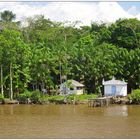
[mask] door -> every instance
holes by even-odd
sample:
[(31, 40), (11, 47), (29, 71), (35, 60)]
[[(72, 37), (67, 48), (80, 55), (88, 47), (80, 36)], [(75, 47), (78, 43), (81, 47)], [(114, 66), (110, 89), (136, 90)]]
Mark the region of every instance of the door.
[(112, 94), (115, 95), (116, 93), (116, 86), (114, 85), (112, 85)]
[(66, 87), (63, 87), (63, 94), (67, 94), (67, 90)]

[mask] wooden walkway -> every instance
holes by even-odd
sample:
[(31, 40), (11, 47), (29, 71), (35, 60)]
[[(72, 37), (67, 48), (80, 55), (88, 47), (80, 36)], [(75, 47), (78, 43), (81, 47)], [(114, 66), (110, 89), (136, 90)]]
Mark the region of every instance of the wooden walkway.
[(99, 98), (93, 99), (89, 99), (88, 102), (88, 106), (93, 107), (98, 107), (109, 106), (109, 105), (111, 102), (112, 97), (101, 97)]

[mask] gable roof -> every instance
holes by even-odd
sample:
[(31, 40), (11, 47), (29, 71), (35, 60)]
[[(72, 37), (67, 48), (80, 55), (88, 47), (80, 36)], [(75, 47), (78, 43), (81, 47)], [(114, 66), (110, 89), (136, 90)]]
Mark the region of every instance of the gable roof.
[(85, 86), (77, 81), (73, 80), (68, 80), (65, 82), (61, 84), (66, 84), (66, 82), (71, 84), (72, 86), (81, 87)]
[(128, 84), (124, 81), (119, 80), (115, 80), (115, 78), (111, 79), (113, 80), (103, 81), (103, 85), (125, 85)]

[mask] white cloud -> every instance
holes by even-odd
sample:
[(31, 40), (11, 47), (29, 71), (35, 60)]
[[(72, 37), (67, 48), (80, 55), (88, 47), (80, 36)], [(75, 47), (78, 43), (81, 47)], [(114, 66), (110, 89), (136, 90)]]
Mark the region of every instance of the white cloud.
[(136, 7), (134, 6), (130, 7), (127, 11), (128, 13), (134, 15), (135, 16), (139, 13)]
[(100, 21), (107, 22), (113, 22), (119, 18), (130, 18), (135, 17), (126, 11), (116, 2), (71, 2), (48, 2), (41, 5), (33, 4), (33, 1), (31, 5), (27, 2), (0, 2), (0, 11), (9, 10), (13, 11), (17, 16), (17, 20), (22, 20), (26, 17), (30, 17), (35, 15), (39, 15), (40, 14), (45, 15), (46, 18), (50, 18), (51, 20), (62, 21), (81, 21), (84, 25), (88, 25), (92, 22), (90, 21), (102, 22)]

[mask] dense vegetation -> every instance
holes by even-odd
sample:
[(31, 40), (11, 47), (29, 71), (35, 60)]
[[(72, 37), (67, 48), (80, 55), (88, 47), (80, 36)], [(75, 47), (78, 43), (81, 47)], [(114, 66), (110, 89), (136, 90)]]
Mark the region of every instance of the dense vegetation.
[(120, 19), (110, 25), (93, 23), (89, 26), (76, 27), (74, 22), (68, 25), (64, 23), (52, 21), (43, 17), (45, 16), (37, 16), (27, 19), (28, 26), (24, 27), (20, 26), (20, 21), (15, 22), (16, 15), (9, 11), (5, 11), (1, 13), (0, 28), (0, 74), (1, 94), (12, 99), (19, 96), (19, 94), (24, 97), (21, 93), (22, 93), (28, 90), (33, 91), (37, 89), (41, 90), (45, 88), (49, 94), (57, 94), (60, 83), (67, 79), (74, 79), (81, 82), (85, 85), (85, 91), (88, 93), (102, 93), (102, 83), (103, 77), (106, 81), (114, 76), (118, 79), (123, 79), (128, 83), (129, 93), (132, 89), (136, 89), (140, 84), (140, 21), (136, 19)]
[[(77, 95), (73, 94), (65, 96), (61, 95), (55, 95), (51, 96), (46, 94), (45, 95), (40, 93), (40, 91), (38, 90), (34, 90), (36, 91), (28, 92), (30, 91), (26, 91), (23, 93), (19, 94), (17, 98), (19, 102), (20, 103), (24, 103), (22, 104), (29, 103), (27, 104), (32, 103), (36, 103), (34, 104), (38, 103), (42, 104), (43, 103), (71, 103), (69, 104), (76, 102), (86, 101), (87, 103), (88, 99), (90, 99), (97, 98), (97, 94), (87, 94)], [(0, 102), (3, 98), (0, 97)]]
[(128, 98), (132, 103), (136, 104), (140, 104), (140, 89), (136, 89), (131, 92), (133, 93), (129, 95)]

